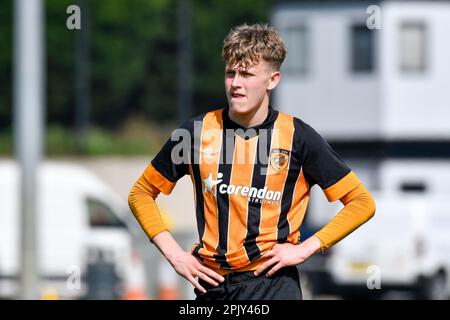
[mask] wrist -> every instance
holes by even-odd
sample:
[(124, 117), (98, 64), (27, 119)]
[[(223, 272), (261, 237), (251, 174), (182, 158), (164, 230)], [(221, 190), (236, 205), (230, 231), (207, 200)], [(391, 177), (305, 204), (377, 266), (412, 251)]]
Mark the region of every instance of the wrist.
[(183, 250), (175, 240), (170, 233), (166, 231), (159, 234), (152, 239), (154, 243), (163, 255), (169, 262), (169, 263), (173, 264), (176, 259), (184, 252)]
[(313, 255), (317, 252), (320, 251), (321, 246), (321, 242), (319, 238), (314, 235), (312, 236), (300, 244), (308, 257)]

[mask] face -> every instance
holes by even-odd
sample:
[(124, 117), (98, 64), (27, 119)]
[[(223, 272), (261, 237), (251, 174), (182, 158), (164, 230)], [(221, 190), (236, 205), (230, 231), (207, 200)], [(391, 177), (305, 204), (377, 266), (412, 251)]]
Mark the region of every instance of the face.
[(265, 60), (260, 60), (258, 63), (248, 68), (244, 68), (238, 65), (232, 66), (227, 66), (225, 72), (225, 86), (229, 107), (232, 112), (238, 114), (244, 114), (253, 113), (261, 107), (269, 104), (269, 95), (271, 90), (275, 88), (279, 81), (280, 75), (279, 71), (274, 71)]

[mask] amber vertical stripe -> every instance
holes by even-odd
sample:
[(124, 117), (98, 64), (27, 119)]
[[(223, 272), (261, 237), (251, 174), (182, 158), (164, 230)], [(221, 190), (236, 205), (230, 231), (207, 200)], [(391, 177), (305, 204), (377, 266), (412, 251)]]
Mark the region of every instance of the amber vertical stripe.
[(214, 180), (217, 180), (218, 166), (222, 141), (222, 116), (221, 110), (208, 113), (203, 120), (203, 125), (201, 139), (200, 158), (200, 168), (204, 208), (205, 220), (205, 228), (202, 239), (203, 248), (198, 251), (202, 256), (206, 258), (206, 263), (218, 268), (218, 264), (214, 262), (213, 254), (217, 253), (216, 249), (218, 238), (218, 226), (216, 196), (215, 195), (216, 187), (213, 187), (213, 192), (208, 191), (205, 186), (204, 180), (210, 177)]
[(229, 223), (227, 259), (231, 267), (244, 265), (249, 261), (246, 255), (246, 251), (243, 245), (247, 232), (248, 194), (244, 196), (241, 193), (244, 187), (248, 189), (252, 182), (253, 169), (258, 136), (245, 140), (242, 137), (236, 136), (235, 149), (233, 161), (233, 170), (230, 184), (235, 186), (237, 192), (229, 195)]
[[(257, 239), (257, 243), (260, 244), (262, 251), (277, 240), (277, 229), (280, 211), (281, 209), (281, 199), (276, 203), (265, 200), (264, 201), (261, 208), (262, 219), (260, 227), (260, 234)], [(275, 122), (272, 138), (271, 152), (277, 149), (292, 150), (292, 146), (294, 129), (293, 118), (281, 112)], [(267, 190), (278, 191), (283, 191), (289, 169), (289, 166), (279, 171), (274, 169), (269, 160), (266, 183)]]

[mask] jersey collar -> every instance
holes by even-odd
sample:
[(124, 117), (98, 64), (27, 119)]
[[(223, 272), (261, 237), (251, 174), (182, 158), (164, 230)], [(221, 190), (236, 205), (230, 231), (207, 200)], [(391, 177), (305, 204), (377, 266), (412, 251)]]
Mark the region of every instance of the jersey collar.
[(272, 127), (273, 124), (277, 118), (279, 113), (278, 111), (269, 106), (269, 112), (266, 118), (262, 123), (252, 127), (247, 128), (235, 122), (229, 118), (229, 114), (228, 113), (229, 109), (228, 107), (223, 109), (222, 114), (224, 129), (241, 129), (245, 131), (251, 129), (253, 129), (257, 131), (260, 129), (268, 129), (266, 128)]

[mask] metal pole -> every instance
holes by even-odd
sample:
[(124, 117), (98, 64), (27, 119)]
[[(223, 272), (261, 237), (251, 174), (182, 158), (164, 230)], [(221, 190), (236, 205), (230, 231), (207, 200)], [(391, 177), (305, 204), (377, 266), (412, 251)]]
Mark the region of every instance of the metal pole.
[(192, 116), (192, 72), (191, 68), (192, 64), (192, 42), (191, 38), (192, 20), (192, 4), (191, 0), (178, 0), (178, 80), (178, 120), (181, 124), (183, 122)]
[(42, 156), (43, 117), (44, 95), (44, 79), (43, 11), (41, 0), (15, 0), (14, 5), (14, 96), (15, 152), (21, 168), (21, 194), (20, 198), (21, 218), (21, 240), (19, 249), (21, 261), (21, 287), (20, 294), (22, 299), (35, 299), (39, 298), (38, 289), (38, 264), (36, 227), (37, 201), (36, 193), (37, 177), (36, 172)]
[(76, 137), (77, 151), (80, 153), (86, 153), (86, 140), (89, 121), (90, 101), (89, 68), (90, 55), (89, 36), (89, 1), (85, 0), (78, 0), (82, 18), (81, 29), (76, 31), (76, 40), (75, 85), (75, 105)]

